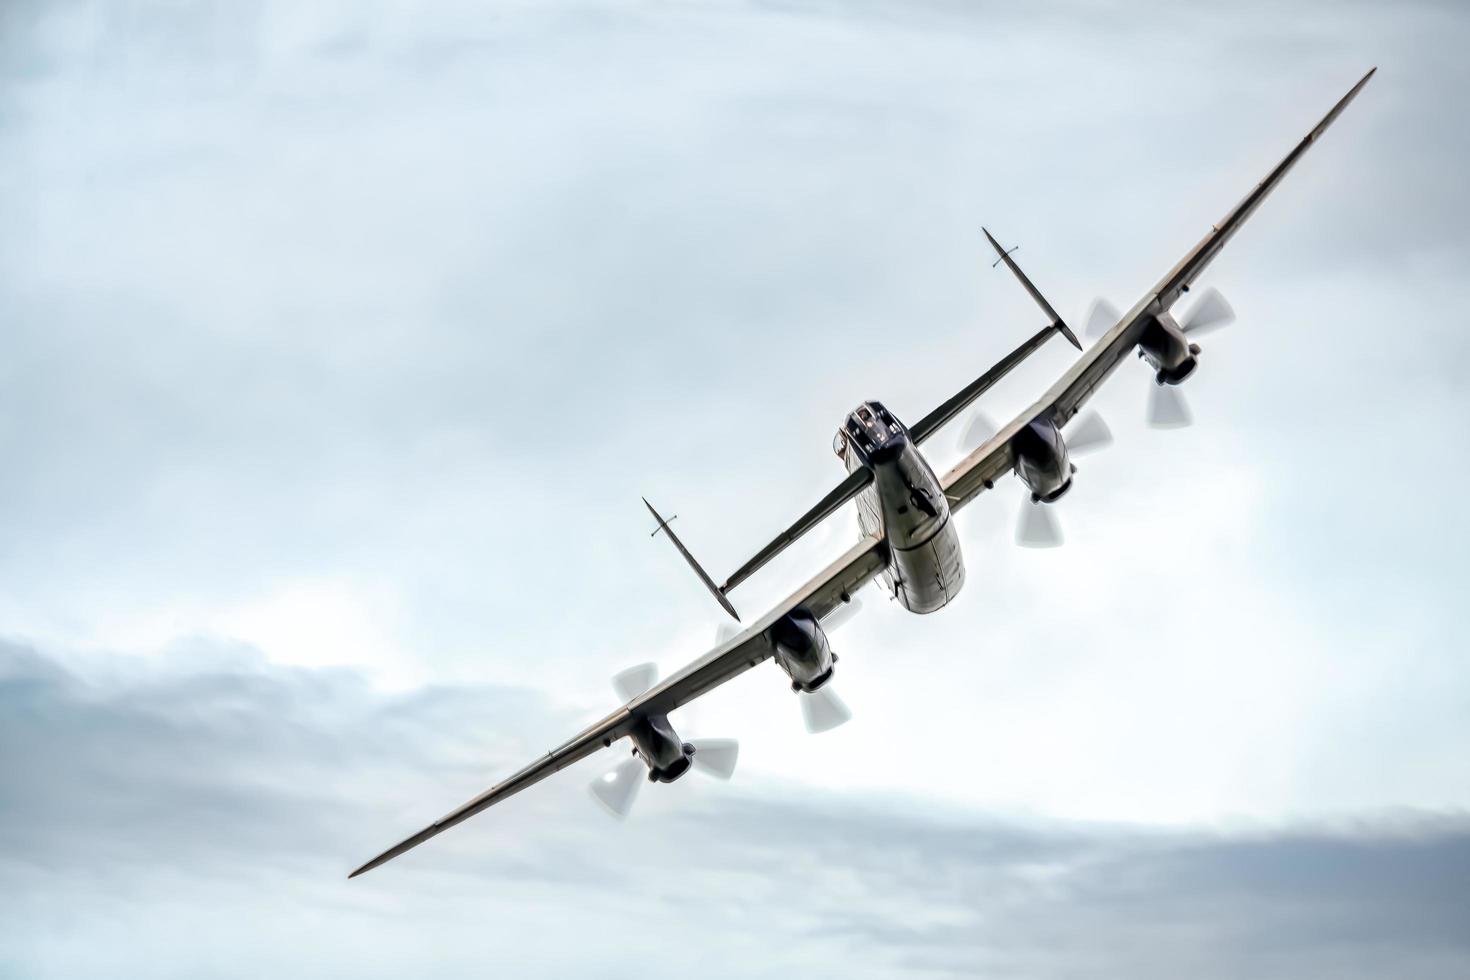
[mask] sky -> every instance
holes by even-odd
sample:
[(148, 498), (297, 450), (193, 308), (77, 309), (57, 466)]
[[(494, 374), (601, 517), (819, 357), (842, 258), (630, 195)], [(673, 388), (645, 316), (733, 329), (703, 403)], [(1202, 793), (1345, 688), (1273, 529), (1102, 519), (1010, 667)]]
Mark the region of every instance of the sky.
[[(1470, 734), (1464, 442), (1469, 138), (1453, 110), (1470, 87), (1470, 13), (1453, 4), (999, 4), (950, 2), (102, 3), (13, 1), (0, 11), (0, 919), (0, 977), (630, 976), (1463, 977), (1470, 969)], [(1127, 362), (1092, 402), (1116, 434), (1058, 505), (1067, 544), (1038, 552), (1011, 543), (1021, 492), (1007, 480), (958, 516), (968, 584), (950, 608), (919, 618), (867, 590), (861, 615), (832, 635), (850, 724), (810, 737), (777, 669), (754, 669), (674, 717), (681, 734), (740, 738), (736, 778), (650, 787), (623, 824), (599, 813), (584, 789), (616, 756), (601, 754), (361, 879), (346, 872), (608, 712), (613, 672), (650, 659), (668, 673), (709, 649), (722, 614), (667, 545), (648, 536), (647, 495), (718, 578), (836, 483), (832, 430), (864, 398), (916, 420), (1042, 324), (1029, 299), (986, 255), (985, 224), (1074, 323), (1098, 295), (1127, 309), (1374, 64), (1377, 76), (1209, 270), (1240, 319), (1210, 338), (1186, 390), (1196, 424), (1164, 432), (1144, 425), (1148, 370)], [(747, 619), (781, 598), (855, 540), (856, 519), (839, 515), (734, 592)], [(1072, 351), (1055, 342), (982, 400), (987, 415), (1006, 419), (1066, 370)], [(925, 446), (940, 472), (962, 457), (954, 431)]]

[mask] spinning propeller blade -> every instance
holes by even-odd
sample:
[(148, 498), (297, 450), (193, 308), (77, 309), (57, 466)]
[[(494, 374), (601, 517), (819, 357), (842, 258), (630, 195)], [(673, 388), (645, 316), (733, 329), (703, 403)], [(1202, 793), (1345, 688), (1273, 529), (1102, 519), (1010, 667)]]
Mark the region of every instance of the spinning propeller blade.
[(651, 662), (634, 666), (624, 670), (613, 676), (612, 683), (615, 691), (623, 703), (627, 703), (651, 689), (658, 682), (658, 666)]
[(810, 734), (818, 734), (840, 726), (851, 719), (852, 712), (833, 689), (830, 680), (815, 692), (798, 694), (801, 706), (805, 727)]
[(1180, 324), (1181, 330), (1187, 335), (1201, 335), (1226, 326), (1234, 321), (1235, 314), (1231, 306), (1217, 289), (1211, 288), (1200, 297)]
[(1019, 546), (1033, 548), (1048, 548), (1060, 546), (1064, 541), (1059, 523), (1049, 504), (1030, 501), (1029, 495), (1023, 500), (1016, 531), (1015, 540)]
[(1155, 386), (1150, 392), (1148, 411), (1148, 421), (1150, 426), (1161, 429), (1178, 428), (1192, 425), (1192, 415), (1182, 394), (1175, 386)]
[(1090, 412), (1072, 423), (1065, 433), (1066, 447), (1071, 454), (1084, 454), (1104, 448), (1112, 443), (1113, 437), (1111, 431), (1098, 413)]
[(1084, 335), (1090, 338), (1100, 337), (1115, 325), (1121, 318), (1121, 313), (1106, 299), (1098, 298), (1093, 303), (1088, 313), (1084, 329)]
[(620, 819), (625, 818), (633, 806), (642, 783), (646, 782), (646, 767), (637, 757), (626, 760), (591, 783), (589, 787), (592, 796), (611, 814)]
[(707, 775), (723, 780), (731, 778), (738, 758), (739, 750), (738, 741), (733, 739), (693, 739), (690, 744), (695, 748), (691, 761), (694, 767)]
[(974, 411), (971, 416), (960, 436), (956, 446), (960, 451), (967, 454), (980, 447), (988, 438), (998, 431), (997, 427), (991, 419), (981, 411)]
[[(1031, 548), (1052, 548), (1062, 545), (1064, 540), (1059, 521), (1054, 511), (1055, 503), (1049, 504), (1034, 500), (1027, 491), (1023, 498), (1015, 532), (1015, 541), (1019, 546)], [(1103, 449), (1113, 442), (1111, 431), (1098, 413), (1090, 412), (1073, 421), (1063, 434), (1069, 455), (1082, 455)]]

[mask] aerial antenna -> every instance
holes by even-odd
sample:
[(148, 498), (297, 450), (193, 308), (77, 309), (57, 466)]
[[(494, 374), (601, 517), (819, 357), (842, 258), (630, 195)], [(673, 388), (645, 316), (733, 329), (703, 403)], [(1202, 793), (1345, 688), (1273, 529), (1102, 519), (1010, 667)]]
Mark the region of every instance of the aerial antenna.
[(1006, 250), (992, 263), (992, 269), (996, 268), (1007, 256), (1019, 249), (1019, 245), (1018, 245)]

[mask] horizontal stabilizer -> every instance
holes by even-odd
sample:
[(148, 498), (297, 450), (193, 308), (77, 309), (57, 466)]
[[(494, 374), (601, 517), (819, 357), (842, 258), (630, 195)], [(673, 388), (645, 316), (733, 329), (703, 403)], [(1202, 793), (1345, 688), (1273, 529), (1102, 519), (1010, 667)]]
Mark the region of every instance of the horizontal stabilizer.
[(850, 472), (847, 477), (791, 526), (731, 575), (719, 590), (722, 595), (749, 578), (753, 573), (843, 505), (858, 495), (873, 479), (873, 473), (864, 467)]
[(974, 381), (908, 428), (910, 436), (915, 443), (921, 444), (940, 428), (962, 412), (981, 395), (995, 385), (1048, 341), (1056, 331), (1055, 326), (1047, 326), (1038, 331)]

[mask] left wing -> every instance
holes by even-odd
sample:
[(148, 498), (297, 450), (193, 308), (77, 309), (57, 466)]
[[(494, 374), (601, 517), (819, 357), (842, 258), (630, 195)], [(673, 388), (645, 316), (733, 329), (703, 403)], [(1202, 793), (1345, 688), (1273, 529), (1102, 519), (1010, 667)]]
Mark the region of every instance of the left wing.
[(864, 539), (748, 629), (719, 645), (711, 652), (501, 782), (354, 870), (348, 878), (367, 872), (511, 796), (624, 737), (639, 719), (666, 714), (763, 661), (774, 652), (769, 630), (789, 612), (803, 606), (819, 620), (850, 598), (853, 593), (885, 567), (888, 552), (882, 539), (875, 536)]
[[(1011, 439), (1033, 420), (1047, 415), (1060, 428), (1074, 417), (1089, 397), (1132, 351), (1152, 317), (1169, 309), (1284, 177), (1377, 72), (1371, 69), (1254, 189), (1221, 220), (1158, 284), (1093, 346), (1042, 397), (951, 470), (941, 482), (952, 509), (962, 506), (1011, 469), (1015, 462)], [(1026, 283), (1034, 298), (1049, 310), (1045, 301)]]

